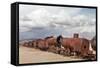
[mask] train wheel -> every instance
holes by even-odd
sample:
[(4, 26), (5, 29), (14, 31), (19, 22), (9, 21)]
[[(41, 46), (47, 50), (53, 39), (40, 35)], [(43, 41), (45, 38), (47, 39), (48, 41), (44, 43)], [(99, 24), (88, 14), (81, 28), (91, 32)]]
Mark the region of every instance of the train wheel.
[(28, 47), (28, 43), (25, 43), (24, 46)]
[(60, 53), (62, 55), (64, 55), (64, 50), (61, 50)]
[(72, 56), (76, 56), (76, 52), (71, 52), (70, 55)]
[(69, 56), (71, 55), (71, 51), (70, 48), (65, 49), (67, 50), (67, 54), (66, 52), (67, 56)]

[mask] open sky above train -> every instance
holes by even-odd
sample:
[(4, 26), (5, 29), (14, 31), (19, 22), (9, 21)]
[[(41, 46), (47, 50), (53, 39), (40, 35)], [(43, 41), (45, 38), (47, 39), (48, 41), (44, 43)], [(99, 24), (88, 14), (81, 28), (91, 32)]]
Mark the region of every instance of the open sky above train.
[(29, 5), (19, 5), (19, 38), (20, 40), (29, 39), (43, 38), (49, 36), (56, 36), (61, 35), (65, 37), (73, 37), (74, 32), (75, 33), (79, 33), (79, 36), (82, 37), (89, 39), (92, 39), (96, 34), (96, 9), (91, 8), (87, 8), (71, 7), (65, 7), (51, 6)]

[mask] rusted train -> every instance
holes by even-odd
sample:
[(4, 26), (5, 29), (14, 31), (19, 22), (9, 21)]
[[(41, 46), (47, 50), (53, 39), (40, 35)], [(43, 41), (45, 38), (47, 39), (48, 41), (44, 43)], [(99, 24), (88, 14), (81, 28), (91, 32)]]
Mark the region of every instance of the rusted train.
[(92, 38), (91, 41), (91, 45), (94, 51), (95, 50), (96, 51), (97, 50), (96, 41), (96, 36)]
[(42, 50), (49, 51), (56, 53), (71, 56), (69, 55), (74, 55), (83, 57), (90, 56), (92, 55), (92, 51), (89, 50), (90, 44), (91, 44), (90, 40), (83, 38), (79, 38), (79, 35), (78, 34), (74, 34), (73, 38), (63, 38), (59, 41), (61, 41), (61, 48), (57, 47), (57, 43), (58, 44), (56, 40), (58, 39), (52, 36), (51, 37), (47, 37), (44, 39), (38, 39), (24, 44), (24, 46), (37, 48)]

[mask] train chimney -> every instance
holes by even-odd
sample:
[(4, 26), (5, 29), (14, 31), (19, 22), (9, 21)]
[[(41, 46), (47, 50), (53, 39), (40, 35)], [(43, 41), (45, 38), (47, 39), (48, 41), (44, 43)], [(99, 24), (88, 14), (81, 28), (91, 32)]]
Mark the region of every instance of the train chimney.
[(77, 33), (75, 33), (74, 36), (74, 38), (79, 38), (79, 34)]

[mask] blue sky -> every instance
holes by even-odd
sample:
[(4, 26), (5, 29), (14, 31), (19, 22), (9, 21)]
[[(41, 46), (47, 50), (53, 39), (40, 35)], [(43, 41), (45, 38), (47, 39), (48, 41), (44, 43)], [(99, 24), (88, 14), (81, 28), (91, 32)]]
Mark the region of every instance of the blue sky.
[(73, 37), (71, 36), (75, 33), (79, 33), (80, 35), (80, 37), (85, 37), (83, 38), (91, 39), (94, 35), (95, 37), (95, 30), (96, 26), (95, 28), (96, 18), (95, 20), (96, 11), (95, 9), (87, 8), (66, 7), (58, 7), (46, 6), (42, 6), (26, 5), (20, 5), (19, 10), (19, 39), (21, 40), (26, 39), (43, 38), (47, 36), (51, 36), (52, 35), (56, 37), (57, 36), (61, 34), (65, 37)]

